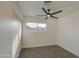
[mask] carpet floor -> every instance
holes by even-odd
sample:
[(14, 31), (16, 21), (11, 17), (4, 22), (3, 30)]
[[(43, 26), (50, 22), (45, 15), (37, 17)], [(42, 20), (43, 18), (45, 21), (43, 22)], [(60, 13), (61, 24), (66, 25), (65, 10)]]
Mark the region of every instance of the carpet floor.
[(26, 48), (22, 49), (22, 52), (21, 50), (20, 54), (19, 58), (77, 58), (77, 56), (76, 56), (62, 48), (56, 45), (52, 46), (48, 46), (44, 47), (30, 48)]

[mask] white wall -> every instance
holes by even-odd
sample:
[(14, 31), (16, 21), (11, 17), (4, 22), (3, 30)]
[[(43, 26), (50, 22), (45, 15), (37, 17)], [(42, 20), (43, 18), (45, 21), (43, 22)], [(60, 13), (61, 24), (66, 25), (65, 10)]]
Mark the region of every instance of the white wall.
[(29, 17), (29, 16), (25, 18), (23, 24), (24, 22), (23, 27), (23, 48), (34, 47), (46, 46), (51, 45), (55, 45), (56, 44), (57, 36), (57, 22), (53, 20), (56, 20), (52, 18), (50, 18), (47, 22), (47, 32), (29, 32), (26, 26), (26, 22), (31, 21), (29, 20), (34, 20), (32, 21), (37, 20), (44, 20), (46, 18), (44, 17)]
[[(12, 46), (12, 57), (18, 57), (22, 47), (21, 46), (21, 22), (17, 21), (17, 23), (14, 22), (14, 26), (13, 30), (12, 28), (13, 32), (17, 33), (14, 35), (17, 35), (12, 38), (14, 38)], [(16, 27), (15, 28), (15, 26), (16, 26)], [(14, 29), (15, 29), (15, 30), (14, 31)]]
[(12, 46), (12, 57), (18, 57), (20, 52), (22, 48), (21, 42), (22, 44), (21, 40), (22, 34), (22, 23), (23, 17), (21, 16), (23, 16), (21, 11), (19, 7), (17, 2), (13, 5), (15, 5), (13, 9), (12, 10), (13, 15), (15, 16), (16, 20), (13, 25), (14, 27), (12, 30), (14, 31), (12, 32), (16, 34), (14, 34), (15, 36), (13, 37)]
[[(18, 26), (19, 28), (19, 24), (20, 22), (19, 21), (13, 13), (13, 10), (17, 8), (15, 8), (16, 4), (15, 6), (16, 2), (0, 2), (0, 57), (12, 57), (12, 46), (15, 39), (19, 40), (20, 38), (18, 36), (19, 32), (18, 28), (19, 30)], [(18, 38), (17, 39), (17, 37), (18, 37)]]
[(78, 56), (79, 56), (79, 9), (76, 10), (66, 15), (62, 18), (59, 19), (58, 24), (58, 39), (57, 42), (58, 40), (58, 45), (59, 45), (64, 48)]

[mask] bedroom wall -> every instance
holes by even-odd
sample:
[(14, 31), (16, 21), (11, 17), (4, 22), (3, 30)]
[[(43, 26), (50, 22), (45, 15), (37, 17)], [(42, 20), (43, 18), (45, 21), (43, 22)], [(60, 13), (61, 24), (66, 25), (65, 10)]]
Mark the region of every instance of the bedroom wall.
[[(14, 10), (16, 9), (16, 2), (0, 2), (0, 59), (2, 57), (6, 58), (4, 57), (12, 57), (12, 46), (15, 40), (15, 38), (18, 42), (20, 38), (18, 34), (20, 34), (18, 28), (19, 30), (19, 26), (20, 22), (16, 16), (15, 15), (13, 11)], [(16, 52), (16, 48), (14, 49), (15, 51), (13, 52)]]
[(50, 17), (48, 21), (47, 19), (47, 31), (45, 32), (29, 32), (26, 25), (26, 22), (29, 22), (29, 20), (34, 20), (32, 21), (37, 20), (44, 20), (46, 18), (44, 17), (31, 17), (27, 16), (29, 17), (25, 17), (23, 24), (23, 39), (22, 37), (23, 41), (23, 48), (37, 47), (43, 46), (54, 45), (56, 44), (57, 36), (57, 21), (56, 23), (55, 19), (51, 18)]
[(13, 32), (14, 34), (15, 32), (14, 37), (14, 38), (12, 42), (12, 57), (18, 57), (22, 48), (22, 39), (21, 41), (22, 33), (22, 25), (23, 15), (21, 9), (19, 7), (18, 3), (16, 1), (13, 6), (15, 7), (12, 9), (12, 14), (15, 16), (15, 20), (13, 24), (14, 28), (12, 28)]
[(21, 41), (21, 28), (22, 30), (21, 26), (22, 28), (21, 23), (20, 21), (15, 21), (17, 22), (14, 22), (13, 26), (15, 27), (12, 29), (14, 33), (16, 32), (15, 36), (12, 38), (14, 38), (12, 46), (12, 57), (18, 57), (20, 52), (22, 48)]
[(62, 47), (76, 55), (79, 56), (79, 8), (74, 11), (66, 15), (62, 18), (61, 17), (58, 21), (58, 39), (57, 42), (58, 40), (58, 45)]

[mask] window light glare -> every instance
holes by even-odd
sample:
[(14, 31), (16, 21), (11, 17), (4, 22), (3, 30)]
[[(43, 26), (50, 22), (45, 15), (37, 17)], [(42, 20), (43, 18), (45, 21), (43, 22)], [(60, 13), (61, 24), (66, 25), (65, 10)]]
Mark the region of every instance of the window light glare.
[(43, 23), (39, 23), (38, 26), (38, 27), (45, 28), (47, 27), (47, 25)]
[(31, 28), (36, 28), (37, 27), (37, 23), (26, 23), (27, 26)]
[(29, 22), (25, 24), (28, 26), (26, 27), (33, 28), (46, 28), (47, 26), (47, 24), (45, 23), (33, 23)]

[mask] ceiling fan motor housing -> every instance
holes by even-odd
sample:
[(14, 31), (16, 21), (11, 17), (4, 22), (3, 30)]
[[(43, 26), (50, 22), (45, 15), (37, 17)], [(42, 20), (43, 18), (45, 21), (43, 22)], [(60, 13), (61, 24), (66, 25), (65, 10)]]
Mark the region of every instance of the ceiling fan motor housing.
[(50, 10), (51, 9), (48, 9), (48, 13)]

